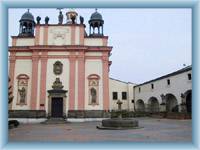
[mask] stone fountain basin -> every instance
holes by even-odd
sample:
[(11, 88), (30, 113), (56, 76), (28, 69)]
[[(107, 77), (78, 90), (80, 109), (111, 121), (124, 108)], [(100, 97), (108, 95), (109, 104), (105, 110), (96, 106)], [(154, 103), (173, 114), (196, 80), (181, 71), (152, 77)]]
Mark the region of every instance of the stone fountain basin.
[(102, 120), (102, 126), (107, 127), (138, 127), (138, 121), (136, 120), (130, 119), (116, 118), (111, 118), (113, 119), (108, 119)]
[(134, 129), (139, 128), (139, 125), (137, 120), (124, 118), (111, 118), (113, 119), (108, 119), (102, 120), (102, 126), (97, 126), (98, 129)]

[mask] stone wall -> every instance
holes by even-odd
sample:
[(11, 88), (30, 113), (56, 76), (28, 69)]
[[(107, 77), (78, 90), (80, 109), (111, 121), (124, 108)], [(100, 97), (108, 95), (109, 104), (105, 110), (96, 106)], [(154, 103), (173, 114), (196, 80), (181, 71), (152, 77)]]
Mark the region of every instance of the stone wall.
[(102, 110), (70, 110), (69, 109), (67, 118), (109, 118), (110, 116), (110, 112)]
[(9, 110), (9, 113), (8, 114), (9, 118), (46, 118), (46, 111), (44, 110)]

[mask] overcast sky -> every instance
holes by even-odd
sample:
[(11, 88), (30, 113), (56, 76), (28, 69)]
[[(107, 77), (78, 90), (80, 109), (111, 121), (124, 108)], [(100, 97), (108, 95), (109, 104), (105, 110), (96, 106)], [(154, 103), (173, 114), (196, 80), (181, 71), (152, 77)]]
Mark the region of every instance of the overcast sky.
[[(140, 83), (147, 81), (183, 68), (183, 64), (190, 65), (192, 61), (191, 54), (192, 50), (191, 41), (191, 9), (97, 9), (102, 14), (104, 21), (104, 35), (109, 36), (109, 46), (113, 46), (112, 54), (110, 58), (112, 62), (110, 69), (110, 77), (127, 82)], [(10, 36), (18, 35), (19, 29), (19, 21), (26, 9), (9, 9), (9, 45), (11, 44), (11, 40)], [(42, 18), (41, 23), (43, 23), (46, 16), (49, 16), (50, 20), (49, 23), (58, 23), (58, 10), (54, 9), (30, 9), (30, 11), (35, 17), (39, 16)], [(87, 34), (89, 31), (88, 20), (95, 9), (75, 9), (79, 15), (83, 16), (85, 21)], [(63, 9), (63, 15), (70, 9)], [(64, 18), (64, 22), (66, 22), (66, 15)]]

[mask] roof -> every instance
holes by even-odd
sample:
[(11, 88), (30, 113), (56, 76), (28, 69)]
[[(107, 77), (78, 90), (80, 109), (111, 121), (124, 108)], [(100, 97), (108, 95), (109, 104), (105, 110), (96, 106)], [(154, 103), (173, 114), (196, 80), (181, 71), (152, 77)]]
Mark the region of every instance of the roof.
[(95, 12), (91, 15), (90, 20), (103, 20), (102, 17), (102, 15), (98, 12), (97, 11)]
[(34, 21), (34, 16), (28, 11), (24, 13), (21, 18), (20, 21), (25, 20), (23, 21), (29, 20), (30, 21)]
[(182, 73), (192, 70), (192, 66), (190, 66), (192, 65), (188, 66), (174, 72), (168, 74), (154, 79), (143, 83), (141, 84), (136, 85), (135, 87), (136, 87), (147, 84), (152, 82), (166, 78), (177, 75), (181, 73)]
[(136, 83), (122, 81), (120, 80), (109, 77), (109, 79), (113, 80), (124, 83), (129, 84), (134, 84)]
[(126, 83), (127, 85), (128, 82), (123, 81), (109, 77), (109, 79), (114, 80), (119, 82)]

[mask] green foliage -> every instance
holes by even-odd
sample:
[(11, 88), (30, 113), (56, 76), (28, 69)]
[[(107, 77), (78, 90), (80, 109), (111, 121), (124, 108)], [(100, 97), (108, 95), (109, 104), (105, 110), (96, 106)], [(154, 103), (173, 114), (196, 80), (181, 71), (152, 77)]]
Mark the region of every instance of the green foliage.
[(14, 96), (13, 98), (12, 91), (12, 85), (10, 85), (10, 78), (7, 80), (9, 81), (8, 88), (8, 103), (10, 104), (13, 100)]

